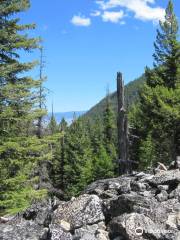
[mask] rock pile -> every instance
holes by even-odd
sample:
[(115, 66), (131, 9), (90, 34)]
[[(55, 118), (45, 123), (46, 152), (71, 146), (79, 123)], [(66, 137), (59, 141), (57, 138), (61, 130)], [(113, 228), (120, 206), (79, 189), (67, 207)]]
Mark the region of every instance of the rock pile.
[(88, 186), (82, 195), (67, 202), (61, 201), (56, 198), (49, 200), (45, 200), (40, 203), (36, 203), (24, 212), (14, 217), (8, 221), (3, 217), (0, 225), (0, 240), (93, 240), (158, 240), (180, 240), (180, 172), (179, 168), (175, 169), (171, 167), (168, 171), (161, 170), (154, 174), (150, 174), (142, 172), (111, 179), (101, 180), (95, 182)]

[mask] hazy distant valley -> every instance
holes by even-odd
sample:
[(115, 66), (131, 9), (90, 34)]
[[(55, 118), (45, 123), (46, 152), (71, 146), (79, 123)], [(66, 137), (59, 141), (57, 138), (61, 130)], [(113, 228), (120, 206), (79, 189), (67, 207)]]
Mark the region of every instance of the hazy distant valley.
[[(69, 112), (55, 112), (54, 115), (57, 122), (58, 123), (60, 123), (63, 117), (68, 123), (69, 125), (72, 121), (74, 117), (77, 118), (81, 116), (87, 112), (85, 111), (71, 111)], [(52, 115), (52, 113), (47, 113), (49, 114), (45, 117), (45, 121), (49, 122)]]

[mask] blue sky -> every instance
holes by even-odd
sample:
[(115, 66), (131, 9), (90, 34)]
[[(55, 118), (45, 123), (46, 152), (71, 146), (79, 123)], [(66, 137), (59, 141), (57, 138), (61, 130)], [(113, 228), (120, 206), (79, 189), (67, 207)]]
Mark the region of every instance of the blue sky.
[[(153, 42), (155, 40), (157, 24), (158, 19), (162, 19), (164, 14), (164, 8), (166, 7), (168, 0), (101, 0), (97, 1), (89, 0), (31, 0), (31, 9), (20, 15), (23, 23), (33, 22), (37, 24), (37, 29), (31, 33), (34, 36), (42, 36), (45, 53), (44, 51), (46, 66), (43, 73), (47, 76), (46, 86), (50, 91), (47, 101), (47, 107), (50, 111), (52, 100), (54, 103), (54, 111), (64, 111), (87, 110), (103, 98), (108, 84), (111, 92), (116, 89), (116, 72), (121, 71), (124, 76), (125, 84), (143, 74), (145, 65), (152, 66)], [(179, 19), (180, 16), (180, 0), (174, 0), (175, 12)], [(26, 55), (25, 59), (37, 58), (39, 54), (36, 52), (30, 57)], [(38, 74), (38, 68), (32, 73), (36, 78)]]

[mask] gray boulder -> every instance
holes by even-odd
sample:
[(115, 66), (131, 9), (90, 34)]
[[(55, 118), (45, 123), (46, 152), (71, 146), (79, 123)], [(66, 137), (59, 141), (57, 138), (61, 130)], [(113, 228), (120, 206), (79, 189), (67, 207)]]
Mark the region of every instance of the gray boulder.
[(53, 215), (52, 222), (53, 224), (57, 224), (62, 220), (66, 221), (66, 222), (70, 223), (71, 229), (74, 229), (79, 228), (85, 225), (91, 225), (105, 220), (105, 218), (102, 209), (102, 202), (98, 196), (94, 195), (89, 195), (85, 194), (68, 202), (65, 202), (58, 207), (55, 211)]
[(124, 214), (113, 219), (109, 224), (109, 230), (111, 238), (111, 239), (115, 238), (120, 237), (123, 239), (134, 240), (143, 240), (147, 239), (152, 240), (168, 240), (172, 239), (173, 240), (177, 240), (177, 237), (178, 231), (174, 231), (166, 229), (156, 223), (155, 223), (148, 217), (142, 214), (134, 213), (130, 213), (132, 214)]
[(160, 202), (166, 201), (168, 198), (168, 193), (164, 190), (163, 190), (158, 194), (156, 195), (156, 199)]
[[(50, 230), (50, 235), (49, 233), (50, 238), (49, 239), (52, 240), (72, 240), (73, 238), (71, 234), (72, 233), (67, 232), (60, 226), (55, 224), (51, 224), (49, 228)], [(47, 239), (45, 240), (48, 240), (48, 237)]]
[(48, 239), (48, 235), (49, 229), (39, 225), (32, 221), (26, 221), (21, 219), (21, 220), (11, 223), (5, 224), (1, 224), (0, 227), (0, 239), (3, 240), (44, 240)]
[[(135, 173), (112, 179), (99, 180), (93, 183), (86, 188), (82, 195), (76, 198), (74, 197), (69, 201), (61, 201), (62, 197), (60, 193), (59, 198), (48, 199), (35, 203), (25, 211), (14, 217), (9, 217), (5, 216), (0, 218), (0, 240), (94, 240), (172, 240), (180, 240), (180, 173), (179, 169), (174, 169), (163, 171), (160, 169), (155, 175), (150, 173)], [(48, 178), (48, 166), (46, 161), (42, 167), (40, 177), (40, 187), (45, 185), (51, 188), (52, 186)]]
[(106, 227), (104, 222), (100, 222), (100, 223), (92, 225), (88, 225), (84, 226), (81, 228), (76, 229), (75, 232), (74, 239), (91, 240), (109, 240), (109, 234), (106, 230)]
[(170, 198), (175, 198), (179, 200), (180, 203), (180, 184), (176, 187), (178, 188), (176, 188), (170, 192), (169, 197)]
[(52, 206), (51, 201), (50, 199), (46, 199), (35, 203), (25, 211), (24, 212), (13, 217), (9, 219), (6, 224), (0, 224), (0, 239), (3, 240), (45, 240), (48, 238), (49, 230), (48, 228), (51, 221)]
[(47, 228), (51, 221), (52, 205), (52, 201), (50, 199), (46, 199), (39, 202), (33, 203), (30, 207), (21, 214), (23, 219), (31, 221), (34, 221), (37, 225), (41, 225)]
[(109, 215), (111, 215), (111, 217), (115, 217), (125, 213), (130, 213), (134, 211), (138, 212), (142, 210), (142, 211), (144, 210), (145, 212), (150, 210), (150, 207), (155, 204), (154, 201), (157, 202), (155, 199), (147, 197), (142, 196), (135, 192), (132, 192), (128, 194), (123, 194), (121, 195), (117, 198), (110, 201), (109, 200), (109, 205), (107, 206)]
[(113, 238), (114, 237), (121, 236), (125, 238), (126, 239), (144, 239), (143, 235), (144, 235), (151, 232), (149, 231), (151, 228), (152, 233), (152, 235), (151, 233), (153, 239), (158, 239), (160, 238), (160, 234), (159, 231), (157, 231), (159, 228), (151, 219), (147, 217), (142, 214), (134, 213), (130, 213), (132, 214), (124, 214), (120, 216), (113, 218), (109, 225), (110, 236)]
[(168, 185), (179, 184), (180, 182), (180, 170), (176, 169), (177, 170), (161, 171), (155, 175), (150, 179), (147, 181), (151, 184), (156, 186), (159, 185)]
[(143, 183), (135, 181), (134, 180), (131, 184), (131, 190), (134, 191), (138, 192), (142, 192), (146, 191), (149, 187), (147, 183)]
[(170, 170), (175, 169), (179, 169), (180, 171), (180, 156), (178, 156), (176, 160), (177, 161), (174, 161), (170, 164), (169, 169)]
[(101, 197), (102, 196), (103, 196), (105, 192), (109, 191), (110, 192), (114, 194), (112, 195), (118, 195), (124, 193), (129, 193), (131, 190), (131, 185), (130, 187), (131, 181), (135, 178), (131, 177), (123, 176), (122, 177), (109, 179), (101, 180), (99, 180), (91, 184), (85, 189), (84, 193), (89, 194), (95, 194)]

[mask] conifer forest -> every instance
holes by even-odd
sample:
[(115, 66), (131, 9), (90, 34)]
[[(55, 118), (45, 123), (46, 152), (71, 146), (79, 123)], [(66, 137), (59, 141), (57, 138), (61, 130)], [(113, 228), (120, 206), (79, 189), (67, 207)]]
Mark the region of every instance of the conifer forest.
[[(49, 121), (45, 125), (44, 120), (48, 113), (46, 106), (46, 100), (49, 93), (45, 86), (49, 76), (44, 75), (43, 50), (43, 42), (40, 36), (35, 36), (29, 33), (36, 29), (36, 24), (23, 24), (21, 20), (21, 13), (29, 11), (31, 7), (31, 0), (0, 0), (0, 7), (0, 216), (17, 214), (22, 212), (34, 203), (55, 196), (66, 201), (81, 194), (88, 185), (98, 180), (116, 178), (124, 174), (131, 174), (135, 172), (147, 171), (155, 168), (160, 164), (168, 167), (173, 161), (178, 162), (180, 154), (180, 56), (179, 23), (174, 10), (173, 1), (169, 0), (165, 13), (165, 19), (154, 26), (157, 30), (154, 42), (153, 67), (149, 67), (144, 63), (144, 72), (141, 77), (123, 86), (120, 92), (124, 95), (119, 99), (118, 92), (111, 93), (107, 90), (104, 99), (80, 117), (74, 116), (71, 125), (63, 118), (59, 124), (56, 120), (53, 110)], [(33, 68), (39, 68), (39, 75), (36, 79), (30, 74)], [(36, 52), (39, 58), (32, 60), (30, 52)], [(117, 78), (124, 75), (119, 65)], [(123, 100), (123, 105), (119, 105), (119, 100)], [(26, 62), (22, 56), (22, 52), (26, 57)], [(58, 239), (71, 239), (67, 237)]]

